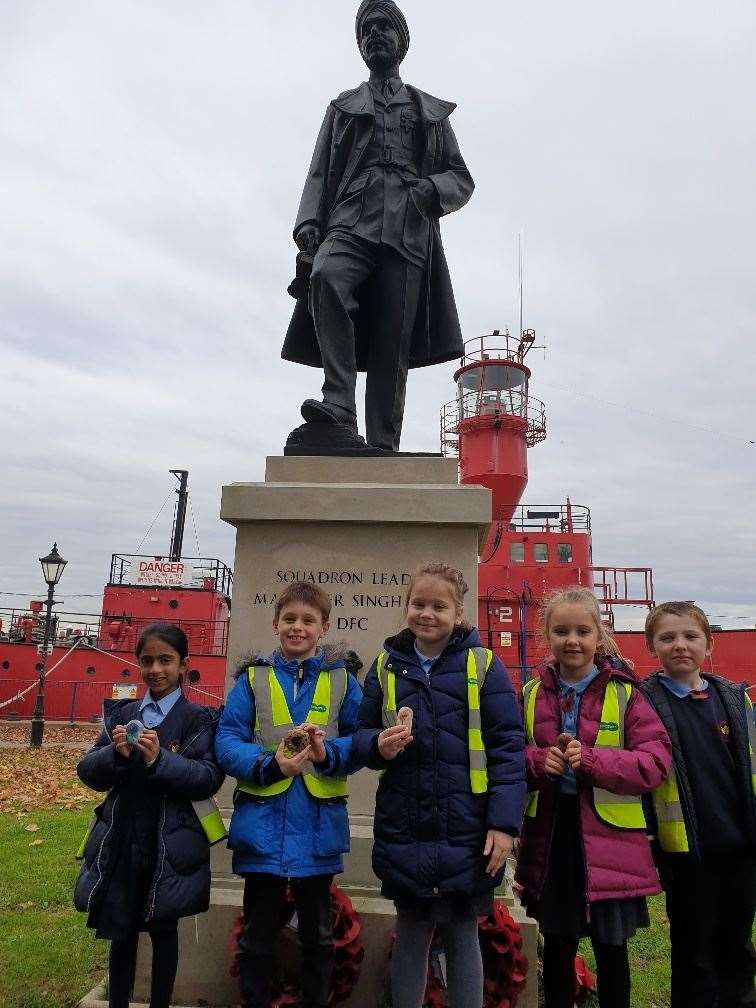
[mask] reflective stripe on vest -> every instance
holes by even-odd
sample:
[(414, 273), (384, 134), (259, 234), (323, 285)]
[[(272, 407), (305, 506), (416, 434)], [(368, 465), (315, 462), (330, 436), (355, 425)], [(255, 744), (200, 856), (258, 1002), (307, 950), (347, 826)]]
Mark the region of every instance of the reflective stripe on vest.
[(193, 801), (192, 805), (210, 845), (211, 846), (227, 838), (228, 834), (216, 802), (212, 798), (201, 801)]
[[(272, 666), (259, 668), (260, 675), (256, 678), (256, 666), (250, 666), (247, 671), (249, 685), (255, 701), (255, 721), (253, 739), (268, 752), (274, 752), (294, 725), (284, 692)], [(329, 671), (323, 670), (318, 674), (307, 722), (324, 728), (326, 739), (339, 737), (338, 720), (347, 685), (347, 672), (343, 667)], [(348, 797), (347, 777), (321, 776), (309, 760), (301, 775), (308, 792), (314, 797), (320, 799)], [(287, 777), (264, 788), (240, 779), (236, 789), (262, 798), (272, 797), (284, 793), (292, 784), (294, 778)]]
[[(625, 748), (625, 716), (632, 689), (629, 683), (610, 679), (605, 688), (598, 733), (594, 744), (595, 748)], [(643, 829), (647, 825), (639, 795), (620, 795), (594, 785), (593, 792), (594, 807), (598, 817), (608, 825), (625, 829)], [(534, 745), (535, 707), (537, 692), (541, 684), (541, 679), (530, 679), (523, 689), (525, 712), (525, 724), (528, 743)], [(532, 792), (528, 795), (525, 814), (532, 817), (537, 813), (538, 793)]]
[[(227, 838), (228, 834), (216, 802), (212, 799), (192, 802), (192, 806), (202, 827), (210, 846)], [(74, 857), (78, 860), (84, 859), (88, 839), (97, 821), (97, 816), (93, 815), (90, 820), (87, 830)]]
[[(663, 851), (670, 853), (687, 853), (690, 849), (675, 770), (672, 765), (668, 777), (653, 792), (653, 800), (657, 823), (657, 839)], [(752, 790), (756, 797), (756, 725), (753, 718), (753, 704), (746, 693), (746, 711)]]
[[(493, 651), (482, 647), (474, 647), (467, 650), (466, 668), (468, 715), (468, 747), (470, 786), (473, 794), (485, 794), (488, 788), (487, 762), (481, 727), (480, 694), (493, 659)], [(387, 652), (381, 651), (378, 656), (376, 664), (376, 671), (383, 697), (382, 714), (382, 723), (384, 727), (393, 727), (397, 722), (396, 689), (396, 675), (386, 664)]]

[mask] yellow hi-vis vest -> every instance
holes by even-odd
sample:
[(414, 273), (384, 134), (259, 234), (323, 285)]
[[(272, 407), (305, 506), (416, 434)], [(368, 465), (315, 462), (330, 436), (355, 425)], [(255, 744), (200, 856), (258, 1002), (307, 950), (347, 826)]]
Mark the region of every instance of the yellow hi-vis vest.
[[(468, 709), (468, 745), (470, 773), (470, 786), (473, 794), (485, 794), (488, 788), (487, 759), (481, 729), (480, 694), (493, 659), (493, 651), (482, 647), (474, 647), (467, 650), (466, 669)], [(397, 722), (396, 692), (395, 688), (396, 676), (391, 666), (386, 665), (387, 653), (382, 650), (377, 657), (376, 670), (383, 696), (382, 719), (384, 727), (393, 727)]]
[[(211, 846), (227, 838), (228, 834), (219, 809), (215, 801), (211, 798), (201, 801), (196, 801), (191, 803), (205, 834), (209, 844)], [(90, 820), (87, 830), (74, 857), (79, 860), (84, 858), (87, 842), (97, 820), (94, 814)]]
[[(594, 747), (625, 749), (625, 714), (633, 687), (628, 683), (611, 679), (605, 688), (599, 728)], [(645, 829), (646, 823), (640, 796), (630, 795), (619, 795), (599, 787), (593, 787), (594, 808), (599, 818), (608, 825), (626, 829)], [(541, 683), (540, 678), (531, 678), (523, 687), (526, 737), (529, 744), (535, 745), (534, 732), (536, 699)], [(538, 791), (528, 793), (525, 811), (526, 816), (535, 817), (537, 813)]]
[[(247, 670), (249, 685), (255, 700), (254, 740), (269, 752), (275, 752), (281, 742), (294, 725), (285, 695), (272, 666), (260, 667), (251, 666)], [(343, 667), (329, 671), (323, 670), (318, 674), (307, 722), (324, 728), (326, 739), (339, 737), (338, 718), (347, 687), (347, 672)], [(347, 798), (348, 790), (346, 777), (321, 776), (311, 762), (306, 762), (301, 776), (309, 793), (316, 799)], [(288, 777), (262, 788), (242, 779), (238, 781), (237, 790), (263, 798), (273, 797), (282, 794), (292, 785), (294, 778)]]
[[(653, 801), (657, 822), (657, 839), (662, 850), (669, 853), (686, 853), (690, 850), (687, 830), (684, 819), (677, 778), (672, 765), (668, 777), (653, 792)], [(756, 797), (756, 726), (754, 722), (752, 702), (746, 693), (746, 716), (748, 733), (752, 790)]]

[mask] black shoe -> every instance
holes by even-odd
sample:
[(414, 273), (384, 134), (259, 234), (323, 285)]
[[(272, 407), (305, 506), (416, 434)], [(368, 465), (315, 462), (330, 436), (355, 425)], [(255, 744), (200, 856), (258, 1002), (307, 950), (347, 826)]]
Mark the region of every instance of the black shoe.
[(356, 429), (357, 425), (356, 417), (341, 407), (330, 403), (322, 403), (308, 398), (302, 405), (301, 414), (304, 420), (309, 423), (328, 423), (341, 424)]

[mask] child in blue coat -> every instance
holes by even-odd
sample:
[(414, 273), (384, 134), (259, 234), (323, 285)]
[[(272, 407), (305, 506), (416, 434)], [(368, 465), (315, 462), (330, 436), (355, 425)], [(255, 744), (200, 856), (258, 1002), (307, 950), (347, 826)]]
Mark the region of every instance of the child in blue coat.
[(501, 882), (505, 863), (522, 820), (525, 795), (524, 734), (518, 705), (504, 665), (482, 645), (477, 631), (463, 622), (463, 600), (467, 587), (459, 571), (439, 562), (419, 568), (409, 584), (405, 630), (387, 641), (367, 677), (354, 751), (356, 761), (383, 772), (377, 792), (374, 831), (373, 866), (385, 896), (394, 900), (397, 910), (396, 940), (391, 966), (393, 1008), (420, 1008), (426, 985), (428, 950), (437, 925), (444, 941), (448, 966), (448, 1004), (453, 1008), (479, 1008), (483, 1000), (483, 971), (476, 918), (491, 912), (494, 888)]
[[(234, 871), (244, 877), (244, 932), (239, 944), (240, 981), (244, 1008), (269, 1008), (276, 936), (286, 920), (286, 891), (290, 883), (297, 910), (299, 938), (302, 946), (302, 1008), (325, 1008), (329, 1000), (333, 959), (330, 892), (333, 875), (343, 871), (343, 853), (349, 849), (346, 775), (352, 770), (351, 743), (362, 696), (358, 681), (345, 670), (344, 661), (319, 645), (328, 631), (331, 602), (326, 592), (311, 583), (295, 582), (276, 599), (274, 627), (281, 645), (271, 657), (256, 657), (240, 666), (237, 682), (228, 697), (216, 738), (216, 752), (220, 765), (238, 780), (229, 839)], [(304, 730), (290, 737), (296, 725)]]

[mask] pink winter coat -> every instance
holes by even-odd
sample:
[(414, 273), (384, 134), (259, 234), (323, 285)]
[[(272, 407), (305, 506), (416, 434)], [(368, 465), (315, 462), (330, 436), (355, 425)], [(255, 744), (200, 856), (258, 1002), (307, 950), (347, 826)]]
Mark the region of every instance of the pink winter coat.
[[(600, 673), (584, 692), (580, 705), (577, 735), (582, 745), (582, 765), (576, 772), (587, 885), (586, 902), (652, 895), (661, 891), (645, 831), (615, 828), (602, 822), (594, 812), (592, 788), (596, 785), (618, 794), (642, 794), (658, 786), (666, 778), (671, 762), (671, 744), (661, 721), (637, 687), (633, 689), (625, 717), (625, 749), (593, 748), (599, 727), (605, 687), (611, 677), (636, 684), (637, 679), (624, 663), (616, 660), (597, 662)], [(562, 731), (557, 667), (545, 663), (537, 670), (542, 682), (536, 697), (534, 724), (535, 745), (526, 745), (527, 782), (529, 791), (539, 790), (537, 816), (525, 818), (517, 870), (517, 880), (524, 887), (527, 903), (539, 899), (545, 879), (548, 858), (560, 856), (558, 850), (549, 851), (554, 809), (559, 783), (544, 773), (546, 753)]]

